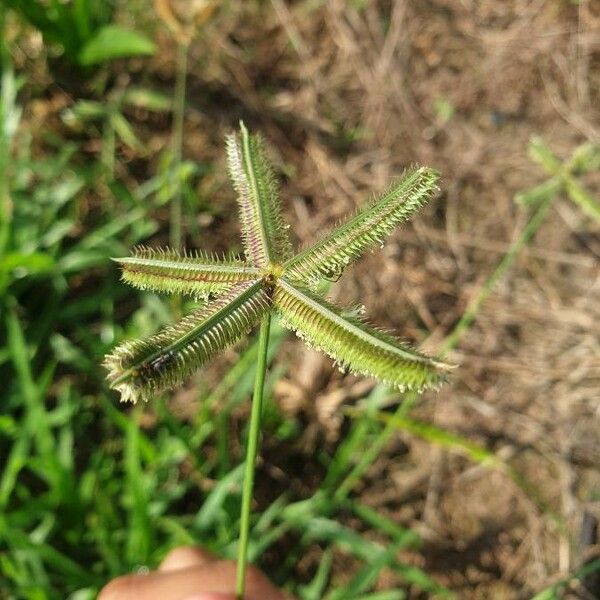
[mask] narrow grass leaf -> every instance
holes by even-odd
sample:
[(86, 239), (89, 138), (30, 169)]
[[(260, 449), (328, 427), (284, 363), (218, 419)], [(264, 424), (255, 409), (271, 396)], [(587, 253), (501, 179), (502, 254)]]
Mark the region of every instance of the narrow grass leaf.
[(573, 176), (564, 176), (564, 182), (565, 188), (570, 199), (586, 214), (600, 223), (600, 201), (596, 200)]
[(349, 501), (342, 506), (348, 507), (355, 515), (372, 528), (391, 538), (398, 549), (418, 547), (421, 543), (421, 538), (416, 532), (398, 525), (396, 522), (370, 507), (362, 503), (355, 501)]
[(333, 551), (331, 547), (328, 547), (323, 553), (320, 559), (315, 575), (309, 584), (300, 587), (299, 592), (301, 600), (320, 600), (323, 598), (325, 589), (327, 585), (333, 563)]
[(83, 46), (78, 56), (79, 63), (85, 66), (98, 65), (115, 59), (133, 57), (131, 56), (152, 55), (155, 51), (155, 44), (147, 37), (141, 33), (125, 29), (111, 24), (103, 27)]
[(406, 593), (402, 590), (397, 589), (395, 590), (389, 590), (371, 593), (354, 597), (352, 600), (403, 600), (407, 597)]
[(390, 565), (395, 559), (398, 549), (394, 544), (372, 556), (368, 563), (355, 574), (346, 585), (335, 590), (326, 596), (326, 600), (349, 600), (366, 591), (372, 585), (376, 582), (382, 570)]
[(223, 511), (223, 505), (225, 498), (233, 493), (239, 496), (244, 470), (244, 464), (242, 463), (230, 471), (227, 475), (217, 482), (204, 501), (201, 508), (194, 519), (194, 526), (202, 531), (208, 530), (216, 525)]
[(127, 530), (128, 534), (126, 546), (127, 557), (131, 565), (145, 563), (151, 551), (153, 535), (148, 510), (148, 498), (145, 484), (146, 476), (142, 467), (140, 455), (139, 430), (139, 411), (128, 420), (124, 457), (126, 480), (126, 485), (129, 496), (129, 525)]
[(504, 471), (508, 470), (507, 464), (503, 461), (491, 451), (479, 445), (474, 443), (460, 435), (448, 431), (427, 423), (422, 422), (406, 417), (395, 416), (380, 412), (376, 418), (384, 422), (392, 424), (396, 429), (407, 431), (437, 445), (450, 449), (456, 450), (464, 454), (476, 463), (492, 467)]
[(552, 586), (536, 594), (531, 600), (560, 600), (565, 598), (565, 593), (569, 585), (574, 581), (583, 579), (588, 576), (593, 574), (600, 573), (600, 559), (596, 559), (584, 565), (568, 576)]

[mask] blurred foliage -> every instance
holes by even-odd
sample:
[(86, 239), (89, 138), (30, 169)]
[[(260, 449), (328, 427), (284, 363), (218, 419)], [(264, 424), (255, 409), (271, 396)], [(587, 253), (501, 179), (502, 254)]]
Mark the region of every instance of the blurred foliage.
[[(215, 211), (196, 196), (193, 182), (211, 167), (186, 161), (176, 162), (168, 151), (159, 157), (157, 174), (139, 183), (116, 174), (115, 161), (122, 146), (143, 156), (146, 151), (126, 113), (131, 107), (160, 112), (171, 110), (172, 101), (154, 90), (133, 85), (109, 90), (97, 99), (76, 98), (62, 116), (66, 130), (33, 130), (20, 119), (19, 90), (28, 84), (27, 77), (15, 77), (8, 59), (3, 64), (0, 110), (0, 181), (2, 216), (0, 266), (0, 376), (5, 381), (0, 422), (0, 455), (4, 458), (0, 479), (0, 597), (36, 599), (93, 598), (106, 580), (145, 565), (152, 567), (176, 544), (199, 542), (230, 558), (235, 555), (239, 524), (242, 463), (228, 432), (233, 412), (250, 397), (257, 353), (255, 342), (246, 347), (215, 389), (196, 388), (197, 412), (184, 421), (174, 417), (164, 398), (126, 414), (120, 410), (113, 394), (107, 390), (99, 363), (106, 351), (121, 339), (146, 335), (169, 318), (170, 308), (154, 295), (136, 295), (120, 284), (110, 257), (123, 255), (136, 244), (164, 230), (166, 224), (155, 217), (181, 188), (187, 212)], [(307, 501), (281, 495), (252, 521), (250, 560), (259, 561), (275, 544), (295, 539), (290, 557), (268, 572), (276, 581), (302, 598), (365, 597), (383, 568), (393, 568), (408, 584), (449, 595), (422, 570), (399, 562), (397, 550), (416, 546), (420, 537), (362, 505), (346, 500), (352, 486), (340, 495), (336, 486), (379, 429), (378, 423), (357, 421), (338, 454), (318, 457), (327, 474), (319, 493)], [(293, 577), (299, 556), (317, 544), (330, 553), (337, 548), (366, 562), (348, 588), (331, 581), (326, 561), (308, 584), (299, 587)], [(273, 440), (294, 440), (301, 427), (268, 400), (265, 409), (265, 427)], [(370, 542), (343, 522), (348, 517), (358, 518), (381, 533), (382, 543)], [(272, 327), (269, 361), (284, 338), (281, 328)], [(99, 151), (92, 155), (82, 149), (86, 139), (99, 139)], [(61, 40), (56, 27), (48, 38), (75, 49), (75, 41)], [(283, 369), (277, 366), (267, 378), (268, 392)], [(404, 597), (400, 589), (385, 597)]]
[(146, 35), (120, 27), (112, 23), (116, 2), (108, 0), (71, 0), (66, 2), (59, 0), (4, 0), (4, 4), (15, 11), (26, 21), (41, 32), (46, 44), (56, 45), (61, 48), (66, 59), (81, 66), (97, 65), (114, 59), (153, 54), (155, 48), (153, 43)]

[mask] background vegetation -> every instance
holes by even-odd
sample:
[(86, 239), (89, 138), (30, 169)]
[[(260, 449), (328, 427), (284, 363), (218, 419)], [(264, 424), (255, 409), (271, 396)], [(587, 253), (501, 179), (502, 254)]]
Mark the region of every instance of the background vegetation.
[(332, 297), (365, 298), (370, 315), (431, 351), (446, 350), (460, 366), (452, 383), (437, 394), (403, 397), (341, 373), (274, 327), (263, 442), (250, 553), (273, 580), (304, 600), (366, 598), (594, 598), (599, 586), (597, 522), (600, 488), (597, 402), (600, 379), (598, 255), (600, 102), (599, 8), (591, 1), (431, 2), (298, 1), (195, 3), (132, 1), (2, 2), (2, 63), (0, 111), (0, 598), (93, 598), (101, 585), (120, 573), (154, 566), (172, 545), (196, 542), (233, 558), (238, 531), (242, 460), (256, 352), (254, 342), (233, 350), (198, 374), (187, 388), (143, 406), (121, 406), (105, 386), (101, 358), (117, 341), (149, 334), (185, 307), (123, 286), (109, 257), (124, 255), (140, 241), (219, 251), (239, 246), (234, 200), (224, 171), (223, 137), (242, 118), (269, 140), (284, 182), (285, 213), (303, 245), (414, 161), (438, 168), (444, 175), (441, 196), (373, 258), (368, 257), (331, 290)]

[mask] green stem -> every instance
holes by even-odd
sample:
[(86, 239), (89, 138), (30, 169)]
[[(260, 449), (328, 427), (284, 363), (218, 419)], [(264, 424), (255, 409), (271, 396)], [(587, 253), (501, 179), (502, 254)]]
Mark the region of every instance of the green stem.
[(243, 600), (245, 588), (245, 579), (247, 564), (250, 516), (255, 470), (255, 464), (259, 440), (263, 398), (264, 384), (267, 366), (267, 355), (271, 316), (268, 314), (263, 317), (260, 330), (258, 353), (258, 359), (253, 396), (245, 465), (245, 473), (242, 494), (242, 500), (241, 519), (236, 582), (236, 595), (239, 600)]
[(187, 73), (188, 45), (181, 42), (178, 47), (176, 77), (174, 97), (172, 150), (174, 181), (174, 194), (171, 203), (170, 226), (170, 245), (177, 250), (181, 248), (182, 234), (182, 202), (181, 185), (179, 180), (182, 155), (182, 145)]
[(456, 346), (465, 332), (470, 328), (482, 304), (488, 297), (497, 283), (503, 276), (522, 250), (536, 233), (545, 218), (546, 213), (554, 198), (550, 198), (543, 201), (522, 231), (518, 238), (514, 241), (495, 270), (485, 283), (476, 296), (472, 299), (463, 315), (451, 333), (446, 337), (442, 346), (442, 352), (447, 352)]
[(337, 488), (333, 495), (334, 499), (337, 503), (341, 503), (346, 500), (352, 490), (361, 479), (364, 474), (375, 461), (381, 452), (389, 442), (396, 432), (392, 422), (395, 419), (407, 416), (410, 411), (413, 407), (417, 399), (417, 395), (413, 393), (409, 393), (404, 396), (403, 401), (399, 405), (394, 415), (369, 446), (365, 450), (360, 459)]

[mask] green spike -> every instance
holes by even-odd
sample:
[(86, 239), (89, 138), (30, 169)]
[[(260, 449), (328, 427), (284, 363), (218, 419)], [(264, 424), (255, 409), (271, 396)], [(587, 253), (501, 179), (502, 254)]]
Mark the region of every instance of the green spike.
[(147, 400), (157, 393), (181, 384), (187, 377), (218, 352), (238, 340), (252, 328), (263, 314), (269, 310), (270, 301), (261, 281), (240, 283), (210, 304), (195, 311), (174, 325), (170, 325), (154, 336), (141, 340), (126, 342), (116, 348), (104, 360), (109, 372), (108, 378), (110, 386), (120, 392), (122, 401)]
[(268, 158), (264, 143), (260, 135), (251, 136), (242, 122), (240, 122), (241, 136), (231, 134), (226, 141), (229, 174), (238, 196), (242, 234), (247, 260), (256, 267), (265, 267), (270, 264), (283, 262), (291, 256), (292, 252), (286, 225), (282, 218), (279, 197), (279, 190), (272, 166)]
[(399, 183), (393, 185), (382, 195), (357, 212), (350, 220), (340, 225), (311, 247), (299, 253), (285, 263), (284, 268), (287, 278), (301, 283), (307, 282), (314, 286), (322, 278), (333, 279), (338, 277), (348, 264), (356, 260), (367, 248), (381, 244), (397, 225), (408, 219), (431, 198), (437, 190), (438, 173), (432, 169), (421, 167), (407, 171)]
[(126, 342), (115, 349), (106, 359), (110, 386), (120, 391), (123, 400), (148, 399), (160, 391), (176, 386), (217, 352), (240, 338), (264, 314), (278, 311), (286, 324), (311, 345), (329, 355), (341, 366), (354, 372), (374, 377), (400, 389), (418, 390), (439, 385), (445, 378), (447, 365), (417, 352), (388, 334), (369, 327), (360, 320), (356, 310), (343, 312), (309, 289), (321, 278), (339, 278), (347, 264), (356, 259), (369, 247), (382, 243), (395, 226), (409, 217), (433, 195), (436, 189), (437, 172), (423, 167), (410, 169), (400, 181), (310, 248), (293, 256), (285, 225), (281, 217), (277, 184), (262, 138), (249, 134), (244, 125), (240, 123), (241, 133), (227, 138), (228, 167), (238, 197), (246, 260), (235, 257), (220, 257), (199, 252), (178, 252), (168, 248), (150, 249), (141, 247), (134, 250), (133, 256), (116, 260), (122, 267), (124, 280), (135, 287), (159, 292), (188, 294), (207, 301), (205, 306), (148, 339)]
[(355, 316), (345, 316), (342, 311), (317, 295), (280, 277), (274, 291), (274, 306), (281, 316), (284, 325), (293, 330), (309, 345), (327, 354), (344, 370), (374, 378), (403, 391), (438, 387), (444, 380), (444, 372), (450, 367), (444, 363), (426, 356), (420, 353), (386, 333), (369, 327)]
[(122, 268), (122, 280), (138, 289), (174, 294), (190, 295), (202, 300), (207, 300), (209, 295), (222, 293), (237, 283), (245, 281), (257, 280), (260, 276), (259, 270), (249, 266), (242, 260), (234, 258), (228, 259), (201, 253), (178, 252), (167, 248), (152, 249), (141, 247), (134, 249), (134, 256), (114, 259)]

